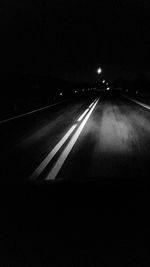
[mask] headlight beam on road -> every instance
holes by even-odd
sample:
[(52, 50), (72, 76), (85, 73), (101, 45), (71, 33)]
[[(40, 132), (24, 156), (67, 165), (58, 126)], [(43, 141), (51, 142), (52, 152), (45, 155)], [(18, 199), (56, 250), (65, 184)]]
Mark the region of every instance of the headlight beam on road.
[(41, 174), (46, 167), (50, 162), (56, 154), (66, 141), (72, 133), (76, 127), (77, 125), (78, 124), (74, 124), (68, 131), (65, 135), (57, 144), (53, 149), (42, 162), (34, 172), (32, 173), (31, 178), (33, 180), (37, 179)]
[(86, 123), (93, 111), (97, 104), (99, 100), (99, 98), (88, 113), (84, 120), (82, 122), (79, 127), (76, 131), (72, 138), (60, 156), (52, 169), (49, 173), (46, 178), (46, 180), (54, 180), (58, 174), (63, 165), (72, 149), (76, 142)]
[[(65, 135), (56, 145), (52, 150), (41, 163), (35, 170), (31, 175), (30, 178), (32, 180), (36, 180), (42, 173), (54, 157), (60, 149), (68, 139), (73, 132), (77, 126), (79, 124), (74, 124), (68, 131)], [(82, 114), (78, 120), (79, 123), (83, 118), (87, 113), (87, 115), (83, 121), (80, 125), (77, 132), (78, 132), (81, 126), (83, 125), (84, 128), (83, 122), (84, 123), (86, 123), (87, 119), (88, 119), (92, 112), (98, 101), (97, 99), (89, 106), (94, 105), (91, 109), (89, 108)], [(95, 102), (96, 100), (97, 102)], [(84, 113), (86, 112), (86, 114)]]

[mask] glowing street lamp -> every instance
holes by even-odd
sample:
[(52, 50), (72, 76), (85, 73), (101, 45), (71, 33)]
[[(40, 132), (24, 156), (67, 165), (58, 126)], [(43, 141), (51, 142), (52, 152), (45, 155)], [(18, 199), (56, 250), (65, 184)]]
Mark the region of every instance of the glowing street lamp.
[(101, 74), (102, 70), (100, 67), (97, 69), (97, 73), (100, 74)]

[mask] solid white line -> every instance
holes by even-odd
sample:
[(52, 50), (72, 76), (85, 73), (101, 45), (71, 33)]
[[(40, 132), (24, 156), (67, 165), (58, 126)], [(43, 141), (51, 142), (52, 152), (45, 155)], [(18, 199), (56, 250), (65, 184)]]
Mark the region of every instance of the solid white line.
[(139, 105), (149, 110), (150, 110), (150, 106), (149, 106), (145, 104), (135, 100), (131, 98), (124, 95), (123, 94), (124, 97), (132, 101), (133, 102), (134, 102)]
[(81, 121), (86, 114), (89, 110), (90, 109), (86, 109), (84, 113), (81, 115), (77, 121)]
[(98, 102), (99, 98), (88, 113), (84, 120), (82, 122), (72, 138), (69, 143), (64, 150), (60, 156), (52, 169), (46, 178), (46, 180), (53, 180), (55, 179), (57, 175), (64, 163), (69, 154), (77, 140), (86, 123), (89, 118), (95, 107)]
[(17, 116), (2, 120), (0, 122), (1, 123), (7, 122), (15, 119), (20, 118), (33, 113), (46, 109), (57, 105), (67, 101), (68, 100), (63, 100), (65, 101), (58, 102), (54, 104), (49, 105), (39, 109), (34, 110), (30, 112), (25, 113)]
[(100, 98), (96, 98), (89, 107), (90, 109), (92, 107), (97, 100), (97, 99), (101, 99)]
[(76, 124), (72, 126), (65, 135), (57, 144), (53, 149), (46, 157), (41, 163), (36, 170), (32, 173), (31, 178), (32, 179), (34, 180), (38, 178), (38, 177), (42, 172), (45, 168), (50, 162), (54, 156), (55, 156), (58, 151), (69, 137), (76, 127), (78, 125)]
[(93, 101), (89, 107), (90, 109), (94, 103), (94, 102), (97, 100)]

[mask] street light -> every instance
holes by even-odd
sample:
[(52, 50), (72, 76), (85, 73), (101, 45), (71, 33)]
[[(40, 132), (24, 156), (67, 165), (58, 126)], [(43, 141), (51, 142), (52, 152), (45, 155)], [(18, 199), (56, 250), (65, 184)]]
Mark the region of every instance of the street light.
[(100, 67), (97, 69), (97, 73), (100, 74), (101, 74), (102, 70)]

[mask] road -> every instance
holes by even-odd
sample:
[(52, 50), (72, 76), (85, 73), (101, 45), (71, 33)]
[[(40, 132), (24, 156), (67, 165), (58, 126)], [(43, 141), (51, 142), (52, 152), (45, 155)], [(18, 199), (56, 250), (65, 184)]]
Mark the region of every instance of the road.
[[(84, 263), (97, 266), (104, 262), (109, 266), (117, 262), (119, 267), (121, 262), (127, 265), (136, 263), (142, 266), (143, 262), (149, 265), (150, 229), (149, 211), (150, 195), (149, 185), (143, 178), (149, 174), (150, 152), (150, 111), (118, 94), (107, 92), (105, 94), (95, 95), (78, 99), (19, 118), (0, 125), (1, 138), (0, 143), (1, 150), (0, 183), (0, 209), (1, 213), (0, 230), (2, 254), (1, 262), (8, 265), (12, 264), (17, 267), (20, 261), (28, 265), (42, 266), (49, 262), (48, 266), (53, 265), (57, 266), (84, 265)], [(132, 178), (142, 178), (142, 183)]]
[(102, 94), (78, 99), (47, 109), (38, 112), (15, 120), (0, 124), (1, 138), (0, 142), (1, 150), (0, 154), (1, 162), (0, 175), (1, 173), (1, 183), (7, 183), (21, 182), (26, 180), (37, 182), (47, 182), (61, 180), (73, 181), (78, 180), (83, 181), (87, 180), (120, 178), (124, 177), (128, 178), (132, 177), (147, 177), (149, 173), (150, 155), (150, 111), (143, 107), (118, 94), (109, 92), (106, 92)]

